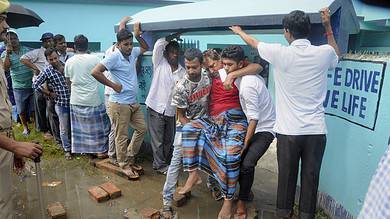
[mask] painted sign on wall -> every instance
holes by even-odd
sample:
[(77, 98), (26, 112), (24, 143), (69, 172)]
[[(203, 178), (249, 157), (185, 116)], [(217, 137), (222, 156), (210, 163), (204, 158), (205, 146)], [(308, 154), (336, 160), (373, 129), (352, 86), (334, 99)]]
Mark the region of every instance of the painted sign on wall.
[(150, 55), (144, 55), (142, 58), (142, 63), (140, 71), (141, 71), (138, 75), (138, 83), (139, 87), (137, 95), (138, 101), (141, 105), (144, 105), (150, 88), (153, 75), (153, 72), (152, 59)]
[(384, 62), (342, 60), (335, 69), (328, 72), (328, 89), (324, 105), (326, 109), (326, 114), (339, 117), (353, 123), (369, 129), (374, 130), (376, 122), (380, 100), (386, 63)]

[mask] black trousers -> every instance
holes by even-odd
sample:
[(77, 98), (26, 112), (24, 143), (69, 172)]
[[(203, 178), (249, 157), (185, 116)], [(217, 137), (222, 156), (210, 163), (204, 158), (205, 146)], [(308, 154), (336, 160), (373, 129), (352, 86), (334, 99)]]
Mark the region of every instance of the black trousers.
[(262, 157), (269, 147), (272, 142), (274, 138), (273, 134), (269, 132), (259, 132), (254, 135), (250, 140), (249, 145), (247, 150), (243, 152), (241, 159), (240, 173), (239, 178), (240, 189), (239, 194), (239, 200), (248, 201), (251, 189), (253, 184), (254, 178), (255, 168), (259, 159)]
[(159, 113), (148, 107), (148, 112), (147, 116), (148, 120), (148, 127), (151, 138), (151, 145), (153, 152), (153, 169), (158, 170), (165, 168), (169, 166), (173, 151), (173, 145), (176, 128), (175, 117), (169, 117)]
[(34, 93), (34, 97), (35, 117), (35, 122), (36, 130), (40, 132), (45, 132), (49, 131), (49, 126), (48, 121), (46, 115), (46, 110), (47, 102), (46, 98), (41, 92), (35, 91)]
[(278, 171), (277, 208), (277, 216), (282, 217), (291, 217), (293, 213), (293, 208), (295, 197), (296, 188), (299, 166), (299, 162), (301, 159), (301, 186), (299, 204), (299, 218), (314, 218), (316, 208), (320, 169), (325, 148), (326, 142), (326, 135), (301, 135), (297, 136), (277, 134), (277, 149)]
[(61, 142), (59, 124), (59, 119), (57, 114), (55, 111), (55, 104), (54, 100), (47, 100), (47, 109), (46, 109), (48, 113), (48, 119), (51, 133), (58, 144), (62, 144)]

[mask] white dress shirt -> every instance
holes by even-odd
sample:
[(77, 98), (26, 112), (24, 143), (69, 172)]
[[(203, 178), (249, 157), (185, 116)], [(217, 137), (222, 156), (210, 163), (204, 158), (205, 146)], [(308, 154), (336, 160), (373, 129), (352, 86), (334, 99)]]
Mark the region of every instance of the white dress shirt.
[(273, 103), (270, 94), (265, 85), (264, 80), (261, 76), (257, 75), (247, 75), (238, 78), (235, 80), (235, 84), (239, 91), (239, 96), (241, 107), (247, 118), (248, 123), (252, 120), (256, 120), (258, 121), (256, 126), (255, 133), (262, 132), (269, 132), (274, 135), (273, 129), (275, 122), (275, 112)]
[(327, 90), (327, 73), (328, 69), (336, 67), (338, 61), (338, 57), (334, 49), (329, 45), (313, 46), (307, 39), (299, 39), (292, 42), (290, 46), (283, 46), (280, 44), (271, 44), (260, 42), (258, 45), (258, 51), (261, 57), (267, 61), (272, 65), (275, 83), (276, 109), (276, 122), (274, 130), (278, 133), (286, 135), (305, 135), (326, 134), (326, 130), (325, 117), (323, 103), (325, 99)]
[(161, 38), (157, 40), (154, 46), (152, 58), (153, 68), (153, 77), (150, 89), (147, 98), (145, 102), (148, 107), (157, 112), (166, 116), (172, 117), (175, 116), (176, 111), (175, 107), (171, 105), (171, 102), (174, 88), (177, 82), (184, 77), (185, 73), (185, 69), (179, 64), (177, 70), (173, 72), (170, 65), (164, 56), (165, 47), (168, 43), (165, 38)]

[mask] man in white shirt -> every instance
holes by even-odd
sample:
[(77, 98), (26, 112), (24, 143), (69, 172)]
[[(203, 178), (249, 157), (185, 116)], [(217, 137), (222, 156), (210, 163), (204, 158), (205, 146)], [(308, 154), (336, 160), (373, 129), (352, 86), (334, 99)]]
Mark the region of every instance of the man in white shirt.
[(146, 100), (146, 104), (148, 107), (148, 114), (149, 132), (151, 136), (151, 144), (153, 152), (153, 168), (159, 173), (166, 174), (172, 154), (175, 131), (175, 118), (176, 108), (171, 105), (172, 96), (175, 85), (178, 81), (184, 77), (185, 70), (178, 62), (180, 50), (177, 41), (171, 41), (172, 36), (177, 37), (177, 35), (171, 35), (170, 37), (158, 39), (154, 46), (152, 59), (153, 65), (153, 78), (149, 92)]
[(309, 17), (302, 11), (293, 11), (283, 19), (284, 35), (290, 45), (286, 46), (261, 42), (243, 32), (239, 26), (229, 28), (238, 35), (249, 45), (258, 49), (260, 56), (271, 64), (274, 70), (276, 103), (276, 122), (274, 130), (277, 134), (278, 180), (277, 209), (277, 217), (288, 218), (292, 216), (300, 159), (301, 161), (301, 185), (299, 211), (300, 218), (314, 218), (316, 207), (320, 169), (326, 143), (326, 128), (323, 102), (326, 96), (327, 84), (327, 71), (337, 65), (338, 59), (340, 53), (334, 38), (330, 21), (328, 8), (321, 10), (322, 19), (329, 45), (314, 46), (307, 40), (311, 25)]
[(274, 139), (275, 133), (273, 129), (275, 122), (275, 112), (271, 97), (269, 92), (262, 77), (258, 75), (246, 75), (236, 79), (235, 84), (239, 91), (240, 104), (247, 118), (248, 124), (247, 133), (245, 137), (244, 146), (242, 151), (239, 181), (240, 185), (240, 188), (237, 205), (237, 214), (238, 218), (246, 218), (246, 202), (251, 200), (250, 195), (252, 185), (253, 185), (255, 169), (257, 162), (265, 153)]
[(68, 85), (71, 89), (70, 102), (71, 126), (71, 153), (77, 153), (94, 154), (100, 157), (104, 157), (104, 153), (108, 150), (108, 137), (110, 130), (110, 123), (103, 100), (99, 94), (100, 85), (91, 74), (92, 69), (101, 61), (97, 56), (88, 53), (88, 38), (83, 35), (78, 35), (74, 37), (75, 55), (68, 59), (68, 60), (65, 64), (64, 74), (68, 81)]

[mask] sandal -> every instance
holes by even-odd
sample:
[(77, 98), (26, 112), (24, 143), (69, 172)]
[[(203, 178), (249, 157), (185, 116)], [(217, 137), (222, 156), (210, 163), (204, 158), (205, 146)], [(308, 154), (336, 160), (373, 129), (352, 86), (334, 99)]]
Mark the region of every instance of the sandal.
[(139, 165), (135, 164), (131, 164), (131, 166), (130, 164), (131, 168), (138, 172), (141, 171), (143, 171), (143, 167)]
[(123, 173), (129, 178), (127, 179), (134, 180), (138, 180), (140, 178), (138, 173), (130, 167), (129, 168), (123, 169), (121, 169), (122, 173)]
[(25, 138), (26, 137), (29, 136), (30, 132), (30, 130), (26, 129), (28, 130), (24, 130), (22, 134)]
[(172, 207), (168, 206), (164, 206), (161, 213), (161, 218), (164, 219), (173, 219), (173, 211)]
[(65, 157), (64, 155), (65, 159), (66, 160), (72, 160), (73, 158), (70, 152), (65, 152)]
[(107, 153), (96, 153), (96, 157), (99, 159), (105, 159), (109, 157)]

